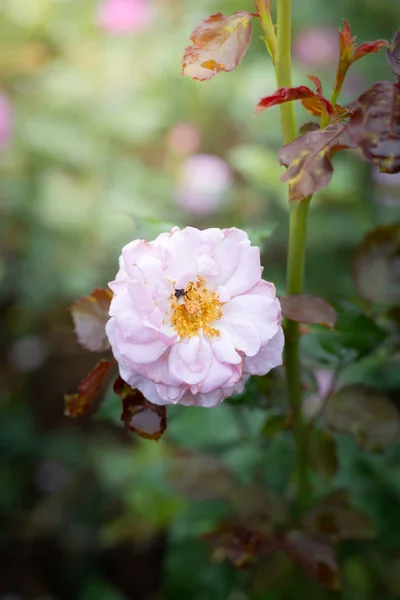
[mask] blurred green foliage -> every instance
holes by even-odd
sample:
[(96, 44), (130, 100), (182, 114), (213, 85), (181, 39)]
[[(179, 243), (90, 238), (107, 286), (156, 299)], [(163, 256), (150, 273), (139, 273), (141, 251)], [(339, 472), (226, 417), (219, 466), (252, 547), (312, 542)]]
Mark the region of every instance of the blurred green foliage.
[[(234, 399), (212, 410), (177, 408), (170, 411), (167, 435), (158, 443), (131, 438), (120, 426), (120, 405), (109, 389), (97, 417), (73, 423), (64, 418), (62, 398), (93, 365), (93, 357), (76, 346), (67, 305), (113, 278), (121, 246), (138, 236), (150, 239), (173, 224), (204, 227), (237, 225), (252, 232), (254, 241), (263, 239), (265, 273), (281, 292), (284, 287), (288, 209), (277, 158), (280, 136), (278, 108), (254, 117), (257, 100), (275, 89), (274, 77), (257, 25), (250, 49), (239, 69), (202, 85), (180, 77), (180, 57), (194, 26), (208, 14), (254, 8), (251, 1), (155, 0), (151, 4), (151, 21), (145, 30), (118, 35), (100, 29), (95, 21), (99, 0), (1, 0), (0, 5), (0, 91), (10, 100), (14, 115), (13, 140), (0, 156), (0, 557), (0, 599), (157, 600), (285, 600), (299, 595), (314, 599), (333, 597), (293, 568), (282, 555), (261, 563), (250, 573), (236, 573), (230, 564), (215, 564), (201, 536), (241, 506), (240, 485), (261, 485), (271, 494), (281, 494), (292, 478), (292, 447), (279, 422), (276, 428), (267, 427), (268, 420), (280, 415), (284, 398), (276, 399), (273, 386), (261, 392), (266, 406), (255, 406), (251, 385), (240, 405)], [(400, 187), (377, 183), (369, 165), (351, 154), (338, 156), (332, 184), (315, 197), (310, 215), (306, 291), (332, 301), (355, 298), (349, 265), (355, 245), (371, 227), (400, 219)], [(333, 488), (351, 487), (353, 502), (371, 518), (378, 537), (374, 541), (346, 542), (340, 546), (344, 600), (393, 600), (399, 597), (400, 465), (399, 445), (392, 446), (382, 455), (368, 455), (349, 438), (337, 436), (338, 471), (327, 478)], [(354, 310), (341, 314), (336, 338), (317, 328), (303, 340), (310, 367), (317, 361), (333, 368), (342, 363), (341, 381), (347, 385), (365, 383), (386, 391), (399, 406), (399, 356), (388, 350), (381, 323)], [(230, 166), (234, 175), (224, 203), (213, 213), (202, 217), (186, 211), (176, 202), (181, 170), (188, 154), (173, 147), (171, 133), (180, 123), (189, 123), (199, 135), (197, 152), (221, 156)], [(294, 4), (294, 38), (304, 30), (323, 25), (336, 29), (346, 17), (360, 41), (392, 36), (400, 23), (398, 2), (306, 0)], [(346, 103), (376, 80), (392, 77), (382, 54), (365, 58), (352, 68), (349, 89), (343, 93)], [(329, 90), (336, 66), (329, 64), (315, 71)], [(294, 83), (305, 83), (305, 66), (295, 61)], [(316, 473), (315, 489), (322, 495), (329, 487)], [(299, 119), (309, 120), (298, 106)]]

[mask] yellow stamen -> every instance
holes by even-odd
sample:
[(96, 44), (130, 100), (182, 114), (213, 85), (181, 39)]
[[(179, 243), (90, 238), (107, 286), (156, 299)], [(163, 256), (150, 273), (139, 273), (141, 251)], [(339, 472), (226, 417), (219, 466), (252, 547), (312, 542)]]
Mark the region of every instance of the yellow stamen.
[(198, 276), (196, 283), (190, 282), (178, 300), (175, 293), (170, 294), (170, 300), (172, 308), (171, 324), (181, 338), (197, 336), (201, 328), (207, 337), (219, 336), (220, 332), (211, 325), (222, 317), (222, 304), (217, 293), (208, 291), (203, 277)]

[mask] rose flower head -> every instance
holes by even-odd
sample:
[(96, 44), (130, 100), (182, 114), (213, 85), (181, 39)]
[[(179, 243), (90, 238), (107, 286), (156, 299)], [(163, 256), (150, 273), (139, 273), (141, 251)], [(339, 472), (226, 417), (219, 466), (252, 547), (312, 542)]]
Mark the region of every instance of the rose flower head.
[(150, 402), (161, 405), (176, 404), (212, 407), (236, 392), (240, 393), (250, 375), (263, 375), (282, 363), (283, 335), (281, 324), (281, 307), (273, 284), (262, 279), (259, 248), (252, 246), (246, 233), (236, 228), (199, 230), (192, 227), (181, 229), (175, 226), (170, 233), (163, 233), (153, 241), (136, 240), (126, 245), (122, 250), (116, 279), (109, 284), (113, 294), (106, 331), (122, 379), (132, 387), (140, 390)]

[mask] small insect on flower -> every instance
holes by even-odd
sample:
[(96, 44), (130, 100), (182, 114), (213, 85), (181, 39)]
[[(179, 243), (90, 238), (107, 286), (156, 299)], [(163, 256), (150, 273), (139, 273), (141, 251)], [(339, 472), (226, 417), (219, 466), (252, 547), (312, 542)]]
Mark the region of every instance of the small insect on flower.
[(184, 298), (187, 297), (187, 291), (184, 289), (175, 289), (175, 296), (178, 301), (179, 304), (183, 305), (184, 303)]

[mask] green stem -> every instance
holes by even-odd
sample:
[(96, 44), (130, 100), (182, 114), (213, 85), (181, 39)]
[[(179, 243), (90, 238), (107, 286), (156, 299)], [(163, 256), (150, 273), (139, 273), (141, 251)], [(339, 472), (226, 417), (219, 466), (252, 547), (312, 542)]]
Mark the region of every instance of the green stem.
[[(277, 45), (275, 71), (276, 77), (277, 87), (292, 87), (291, 60), (291, 0), (278, 0), (277, 29)], [(296, 138), (297, 132), (294, 111), (294, 107), (292, 102), (286, 102), (280, 106), (282, 137), (284, 145)]]
[[(296, 487), (299, 510), (303, 510), (307, 506), (309, 493), (308, 451), (307, 446), (307, 431), (302, 412), (302, 399), (299, 344), (299, 324), (292, 321), (287, 321), (285, 329), (285, 360), (289, 400), (293, 416), (293, 428), (295, 441), (296, 459)], [(305, 257), (307, 215), (310, 198), (297, 202), (292, 202), (290, 213), (290, 230), (288, 246), (287, 279), (287, 294), (298, 294), (302, 293)], [(292, 87), (291, 64), (291, 0), (278, 0), (277, 33), (277, 46), (275, 72), (278, 87)], [(297, 132), (293, 103), (289, 102), (280, 106), (282, 137), (285, 144), (296, 138)]]
[[(302, 398), (299, 344), (300, 340), (299, 323), (287, 320), (285, 328), (285, 361), (289, 400), (293, 417), (293, 427), (295, 440), (296, 460), (296, 484), (299, 510), (302, 511), (307, 507), (309, 494), (308, 450), (307, 437), (307, 427), (304, 421), (302, 409)], [(287, 295), (302, 293), (305, 261), (305, 252), (308, 208), (311, 197), (298, 202), (294, 202), (291, 207), (287, 271)]]

